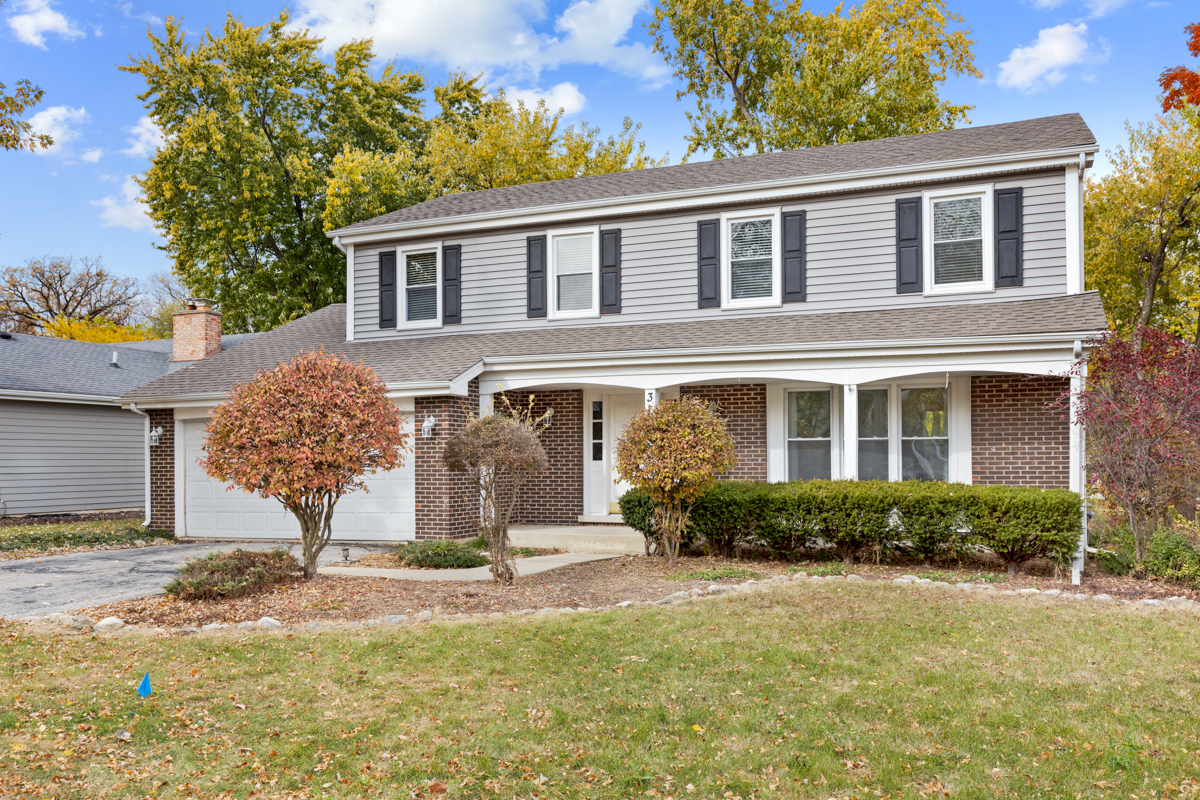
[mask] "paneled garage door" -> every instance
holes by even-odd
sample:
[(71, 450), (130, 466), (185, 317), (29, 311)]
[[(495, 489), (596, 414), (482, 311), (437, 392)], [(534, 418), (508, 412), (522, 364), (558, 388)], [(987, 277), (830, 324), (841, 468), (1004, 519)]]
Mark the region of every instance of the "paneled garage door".
[[(186, 536), (193, 538), (249, 539), (296, 539), (299, 535), (299, 523), (274, 499), (265, 499), (236, 489), (226, 492), (226, 484), (208, 477), (197, 463), (204, 455), (202, 448), (206, 420), (185, 421), (184, 454), (184, 505)], [(337, 504), (333, 517), (333, 541), (393, 541), (414, 539), (415, 526), (415, 502), (414, 469), (412, 455), (408, 454), (403, 467), (367, 477), (369, 493), (360, 491), (342, 498)]]

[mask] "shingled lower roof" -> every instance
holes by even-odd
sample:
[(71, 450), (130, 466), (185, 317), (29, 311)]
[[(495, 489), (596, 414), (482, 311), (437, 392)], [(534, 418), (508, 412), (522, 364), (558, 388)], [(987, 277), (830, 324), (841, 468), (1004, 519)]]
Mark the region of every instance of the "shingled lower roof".
[(598, 353), (616, 355), (624, 353), (717, 348), (726, 349), (861, 342), (986, 337), (1006, 332), (1031, 335), (1102, 332), (1108, 325), (1097, 292), (1044, 299), (853, 312), (821, 313), (631, 325), (589, 325), (496, 333), (437, 335), (407, 339), (345, 342), (345, 304), (334, 304), (222, 353), (137, 388), (121, 399), (208, 397), (224, 394), (234, 385), (252, 379), (260, 369), (269, 369), (301, 352), (321, 349), (372, 367), (388, 386), (423, 385), (450, 382), (486, 358), (542, 357), (551, 362), (557, 356)]
[(488, 212), (504, 212), (618, 198), (690, 191), (889, 168), (1072, 148), (1095, 151), (1096, 138), (1078, 113), (1029, 120), (790, 151), (761, 154), (445, 195), (333, 231), (330, 235), (351, 233), (375, 227), (453, 218)]

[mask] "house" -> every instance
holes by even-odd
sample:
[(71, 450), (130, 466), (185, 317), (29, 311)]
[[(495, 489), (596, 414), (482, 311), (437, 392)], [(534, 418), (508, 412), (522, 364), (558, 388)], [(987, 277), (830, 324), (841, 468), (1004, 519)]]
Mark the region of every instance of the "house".
[(613, 475), (613, 448), (624, 424), (644, 406), (681, 393), (708, 398), (728, 420), (740, 462), (730, 477), (776, 481), (825, 477), (942, 480), (1082, 489), (1082, 433), (1043, 406), (1067, 389), (1066, 370), (1107, 325), (1097, 294), (1083, 289), (1081, 181), (1098, 147), (1081, 116), (1071, 114), (1004, 124), (443, 196), (331, 232), (347, 259), (347, 302), (317, 311), (241, 346), (125, 393), (121, 403), (147, 409), (164, 434), (153, 451), (153, 524), (190, 536), (282, 536), (296, 531), (277, 503), (225, 490), (196, 467), (208, 412), (233, 385), (299, 352), (320, 347), (375, 368), (416, 433), (414, 454), (403, 467), (372, 479), (374, 492), (345, 499), (335, 515), (335, 536), (359, 541), (472, 536), (477, 505), (461, 479), (440, 466), (440, 447), (471, 415), (488, 411), (500, 391), (554, 413), (544, 439), (551, 466), (527, 491), (517, 514), (521, 523), (555, 525), (619, 524), (616, 502), (625, 488)]
[[(120, 511), (139, 513), (146, 507), (148, 419), (134, 404), (123, 409), (114, 399), (136, 387), (190, 365), (208, 354), (186, 347), (188, 321), (196, 311), (177, 314), (178, 335), (172, 340), (101, 344), (14, 333), (0, 333), (0, 516)], [(220, 345), (227, 349), (254, 336), (252, 333), (226, 337)]]

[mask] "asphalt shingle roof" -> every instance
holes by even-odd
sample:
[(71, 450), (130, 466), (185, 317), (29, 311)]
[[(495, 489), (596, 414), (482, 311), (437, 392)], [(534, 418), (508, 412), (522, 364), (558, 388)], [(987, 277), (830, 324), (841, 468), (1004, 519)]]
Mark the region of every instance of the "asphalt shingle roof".
[[(189, 362), (172, 362), (172, 341), (168, 339), (137, 342), (101, 344), (22, 334), (11, 334), (11, 338), (0, 339), (0, 390), (83, 395), (115, 398), (135, 388), (183, 367)], [(222, 337), (222, 349), (226, 351), (259, 334), (241, 334)], [(112, 366), (113, 352), (118, 352), (118, 366)]]
[(451, 218), (479, 213), (550, 207), (563, 204), (730, 186), (911, 165), (1075, 147), (1095, 149), (1096, 138), (1078, 113), (1022, 121), (821, 147), (739, 157), (446, 195), (339, 229), (335, 234), (383, 225)]
[(332, 305), (264, 334), (249, 342), (129, 391), (123, 399), (221, 394), (301, 352), (320, 348), (355, 362), (362, 360), (390, 385), (450, 381), (483, 359), (510, 356), (545, 356), (549, 362), (557, 355), (588, 353), (611, 354), (696, 348), (804, 345), (838, 342), (864, 342), (989, 336), (1006, 333), (1029, 334), (1099, 332), (1108, 328), (1098, 293), (1090, 292), (1046, 299), (850, 312), (802, 314), (650, 324), (580, 326), (494, 333), (439, 335), (405, 339), (345, 342), (345, 304)]

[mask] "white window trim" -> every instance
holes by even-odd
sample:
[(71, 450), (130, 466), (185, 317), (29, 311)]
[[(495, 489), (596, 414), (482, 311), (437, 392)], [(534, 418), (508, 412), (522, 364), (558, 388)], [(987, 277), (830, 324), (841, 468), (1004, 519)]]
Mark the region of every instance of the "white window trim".
[[(722, 213), (721, 218), (721, 309), (733, 309), (776, 307), (782, 305), (781, 254), (781, 209), (776, 207), (772, 208)], [(731, 223), (737, 221), (770, 218), (772, 222), (772, 292), (770, 297), (735, 300), (731, 298)]]
[[(586, 226), (573, 228), (547, 230), (547, 313), (549, 320), (566, 319), (599, 318), (600, 314), (600, 247), (599, 226)], [(556, 249), (553, 244), (557, 237), (571, 236), (589, 233), (592, 237), (592, 306), (590, 310), (572, 311), (559, 311), (558, 305)]]
[(796, 382), (781, 385), (781, 403), (780, 414), (781, 424), (779, 435), (782, 446), (781, 482), (788, 482), (789, 468), (788, 460), (787, 409), (787, 397), (789, 392), (818, 391), (830, 391), (830, 404), (831, 424), (830, 437), (831, 475), (834, 480), (840, 479), (843, 473), (842, 451), (843, 447), (842, 420), (843, 393), (840, 385), (816, 383)]
[[(966, 187), (957, 187), (935, 190), (928, 190), (923, 193), (922, 225), (923, 257), (923, 295), (934, 296), (994, 292), (994, 229), (993, 184)], [(981, 198), (982, 228), (982, 280), (976, 282), (948, 284), (941, 286), (934, 285), (933, 205), (935, 201), (971, 198)]]
[[(443, 327), (442, 316), (443, 312), (442, 243), (437, 242), (416, 247), (397, 249), (397, 283), (399, 291), (397, 329), (422, 329)], [(406, 256), (432, 252), (436, 255), (435, 281), (436, 289), (436, 318), (432, 320), (408, 321), (407, 313), (408, 293)]]

